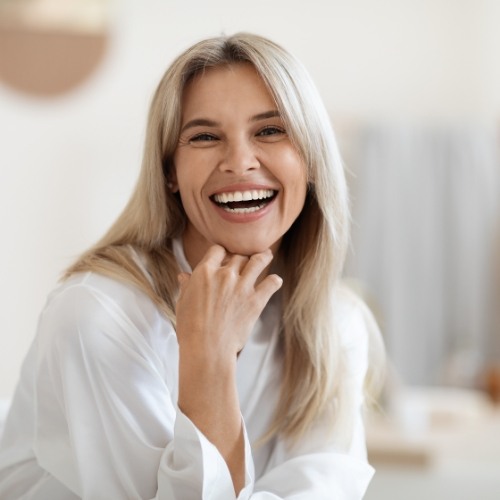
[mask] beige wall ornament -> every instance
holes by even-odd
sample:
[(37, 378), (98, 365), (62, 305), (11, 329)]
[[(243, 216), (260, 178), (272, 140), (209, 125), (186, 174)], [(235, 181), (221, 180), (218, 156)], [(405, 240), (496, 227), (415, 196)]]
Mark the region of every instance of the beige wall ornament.
[(109, 0), (0, 0), (0, 82), (21, 92), (41, 97), (51, 97), (66, 93), (85, 81), (95, 70), (104, 56), (108, 42)]

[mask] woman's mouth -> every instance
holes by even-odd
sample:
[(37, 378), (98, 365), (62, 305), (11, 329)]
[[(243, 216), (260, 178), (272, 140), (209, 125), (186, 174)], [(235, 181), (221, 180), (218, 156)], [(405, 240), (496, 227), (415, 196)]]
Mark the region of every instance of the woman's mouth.
[(210, 197), (212, 201), (228, 213), (237, 214), (246, 214), (256, 212), (262, 209), (270, 203), (276, 196), (278, 192), (271, 189), (254, 189), (252, 190), (225, 192), (215, 194)]

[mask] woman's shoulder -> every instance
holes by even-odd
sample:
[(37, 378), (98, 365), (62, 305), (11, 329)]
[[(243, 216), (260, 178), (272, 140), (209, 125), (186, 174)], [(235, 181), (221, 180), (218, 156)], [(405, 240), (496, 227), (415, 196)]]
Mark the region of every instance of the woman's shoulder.
[(335, 315), (334, 319), (342, 347), (348, 355), (352, 363), (365, 365), (370, 355), (370, 351), (374, 349), (378, 351), (382, 344), (381, 335), (377, 321), (373, 312), (360, 292), (349, 281), (344, 281), (339, 286), (336, 296)]
[(142, 307), (147, 307), (153, 305), (151, 299), (142, 291), (136, 286), (128, 282), (124, 278), (123, 280), (93, 271), (86, 271), (88, 272), (76, 273), (61, 281), (49, 295), (44, 309), (61, 305), (66, 306), (74, 302), (79, 308), (97, 306), (98, 304), (113, 303), (117, 307), (125, 310), (129, 309), (131, 305), (138, 305)]
[(87, 343), (101, 343), (104, 338), (113, 339), (127, 339), (127, 342), (146, 342), (153, 346), (163, 339), (167, 333), (173, 334), (173, 327), (152, 300), (136, 286), (116, 278), (90, 271), (72, 275), (57, 286), (50, 294), (40, 317), (39, 328), (39, 335), (63, 342), (75, 340)]
[(368, 369), (368, 385), (373, 393), (377, 393), (384, 377), (385, 352), (382, 334), (379, 327), (376, 308), (357, 284), (349, 281), (344, 281), (340, 286), (338, 292), (336, 324), (340, 338), (340, 342), (346, 356), (347, 363), (350, 371), (364, 377)]
[(373, 314), (361, 295), (346, 281), (340, 283), (335, 296), (336, 299), (334, 309), (336, 327), (338, 328), (343, 343), (358, 342), (362, 340), (366, 341), (369, 330), (374, 326), (372, 323), (376, 324)]

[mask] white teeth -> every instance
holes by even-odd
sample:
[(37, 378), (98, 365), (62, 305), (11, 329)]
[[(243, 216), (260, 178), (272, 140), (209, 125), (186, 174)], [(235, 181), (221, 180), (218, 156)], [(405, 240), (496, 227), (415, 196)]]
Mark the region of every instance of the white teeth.
[(272, 197), (275, 191), (268, 189), (260, 189), (262, 190), (236, 191), (237, 192), (222, 193), (214, 195), (214, 200), (219, 203), (224, 203), (244, 201), (258, 200), (265, 199)]
[(262, 204), (257, 206), (245, 208), (229, 208), (227, 205), (222, 208), (226, 211), (231, 213), (244, 214), (255, 212), (263, 208), (264, 204)]

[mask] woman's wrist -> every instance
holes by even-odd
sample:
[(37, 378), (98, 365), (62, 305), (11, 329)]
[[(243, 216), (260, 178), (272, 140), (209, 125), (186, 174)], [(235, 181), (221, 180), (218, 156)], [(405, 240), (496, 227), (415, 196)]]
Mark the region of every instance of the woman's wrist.
[(207, 355), (196, 350), (180, 346), (179, 353), (179, 406), (183, 412), (197, 410), (202, 411), (211, 411), (212, 407), (216, 409), (237, 404), (236, 371), (236, 356)]

